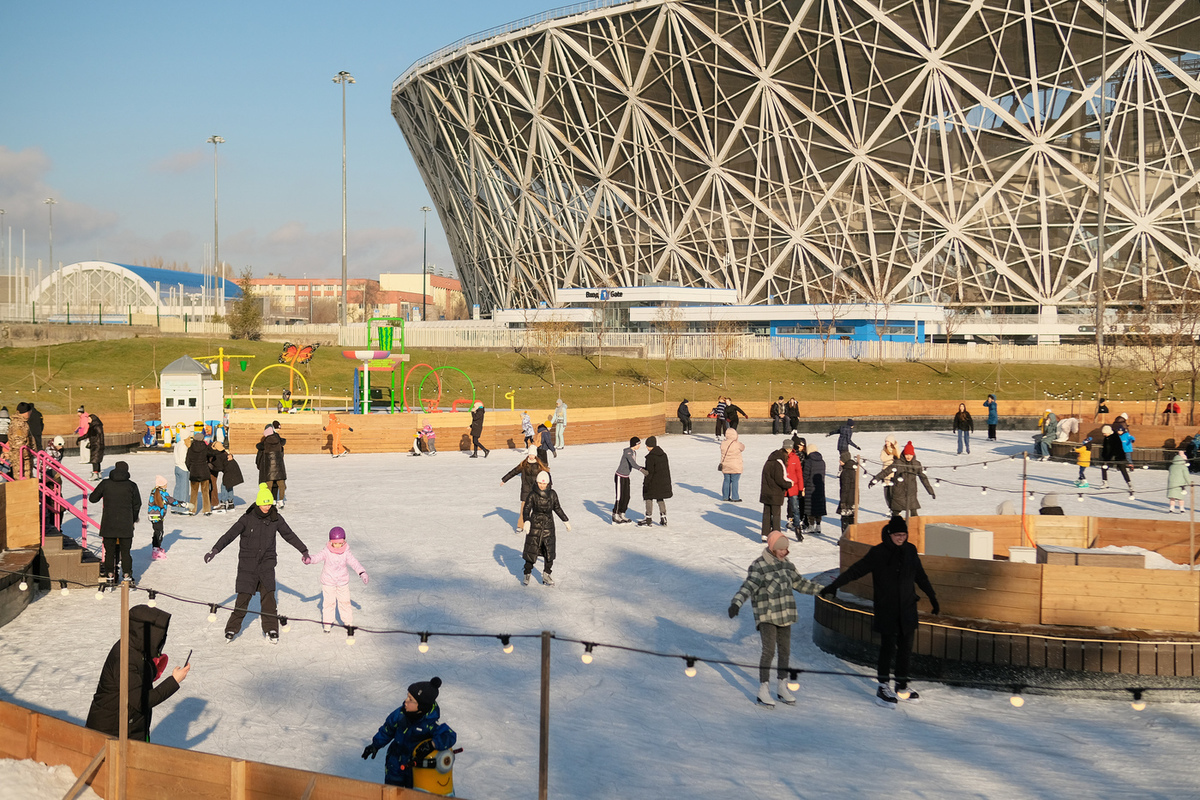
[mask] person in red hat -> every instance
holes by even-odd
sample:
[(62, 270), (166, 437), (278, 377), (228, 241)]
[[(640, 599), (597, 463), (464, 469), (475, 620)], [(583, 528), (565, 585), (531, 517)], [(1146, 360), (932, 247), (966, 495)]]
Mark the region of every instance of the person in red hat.
[(917, 489), (918, 480), (923, 484), (931, 499), (936, 499), (936, 495), (921, 464), (916, 458), (914, 445), (909, 441), (902, 450), (900, 459), (887, 466), (876, 475), (868, 485), (869, 487), (881, 481), (891, 485), (889, 503), (891, 513), (895, 515), (902, 514), (906, 517), (916, 516), (920, 506)]

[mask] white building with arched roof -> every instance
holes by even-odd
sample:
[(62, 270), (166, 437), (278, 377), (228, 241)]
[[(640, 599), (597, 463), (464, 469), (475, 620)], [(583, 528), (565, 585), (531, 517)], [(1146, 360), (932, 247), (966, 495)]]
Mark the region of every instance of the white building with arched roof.
[(157, 268), (126, 265), (103, 261), (85, 261), (64, 266), (48, 275), (30, 291), (29, 301), (36, 308), (38, 319), (126, 318), (132, 314), (156, 314), (162, 316), (207, 316), (223, 312), (224, 301), (241, 297), (241, 289), (232, 281), (214, 281), (214, 276)]

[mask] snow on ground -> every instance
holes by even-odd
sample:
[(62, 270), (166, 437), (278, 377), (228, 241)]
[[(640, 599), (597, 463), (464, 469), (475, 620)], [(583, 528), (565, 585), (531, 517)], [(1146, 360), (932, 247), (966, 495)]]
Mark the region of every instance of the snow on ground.
[[(585, 666), (579, 645), (554, 643), (551, 673), (550, 794), (569, 798), (776, 798), (793, 796), (986, 797), (1196, 797), (1197, 785), (1189, 766), (1200, 743), (1200, 705), (1154, 704), (1139, 714), (1124, 702), (1037, 696), (1016, 710), (1003, 694), (919, 684), (925, 701), (890, 711), (873, 705), (873, 681), (844, 677), (805, 676), (797, 707), (757, 708), (757, 670), (699, 664), (697, 677), (685, 678), (682, 661), (600, 648)], [(351, 585), (358, 625), (449, 632), (536, 634), (547, 629), (566, 637), (757, 664), (760, 645), (750, 612), (730, 621), (725, 609), (760, 550), (758, 489), (760, 467), (781, 436), (747, 436), (741, 505), (720, 503), (717, 446), (711, 436), (660, 436), (671, 463), (676, 495), (668, 502), (669, 528), (608, 525), (620, 444), (569, 446), (550, 466), (574, 531), (559, 530), (554, 587), (520, 585), (522, 537), (514, 533), (519, 485), (499, 478), (521, 458), (513, 450), (474, 460), (454, 451), (417, 459), (403, 455), (288, 456), (288, 504), (283, 514), (311, 550), (324, 546), (330, 526), (346, 527), (352, 549), (371, 575), (370, 586)], [(174, 616), (166, 651), (178, 665), (192, 648), (193, 670), (177, 695), (156, 710), (152, 739), (158, 743), (381, 782), (384, 760), (362, 761), (360, 752), (412, 682), (442, 676), (442, 716), (460, 735), (455, 780), (460, 797), (533, 798), (537, 791), (540, 644), (520, 638), (507, 656), (496, 640), (435, 637), (422, 655), (413, 636), (359, 634), (354, 648), (339, 629), (327, 635), (315, 624), (295, 623), (277, 647), (266, 644), (253, 617), (238, 640), (226, 645), (221, 631), (228, 612), (209, 624), (206, 608), (159, 599)], [(0, 631), (0, 697), (82, 724), (105, 655), (120, 631), (117, 595), (52, 591)], [(150, 563), (150, 530), (144, 516), (135, 536), (135, 574), (143, 585), (206, 601), (233, 603), (236, 544), (205, 566), (201, 558), (235, 517), (168, 518), (168, 560)], [(991, 514), (1007, 487), (1019, 489), (1021, 461), (1006, 459), (1030, 442), (1025, 433), (1007, 433), (993, 445), (976, 436), (973, 456), (955, 457), (953, 435), (948, 432), (909, 434), (931, 474), (991, 489), (939, 487), (937, 501), (921, 500), (927, 514)], [(1165, 471), (1135, 472), (1136, 497), (1093, 489), (1077, 504), (1074, 465), (1030, 463), (1031, 489), (1060, 492), (1067, 513), (1165, 519)], [(279, 592), (281, 614), (319, 619), (319, 566), (303, 567), (297, 553), (280, 541)], [(801, 667), (869, 673), (821, 652), (811, 642), (812, 598), (799, 595), (800, 620), (793, 633), (793, 663)], [(836, 567), (838, 527), (831, 513), (823, 535), (793, 546), (790, 556), (807, 575)], [(156, 473), (172, 476), (170, 454), (128, 456), (134, 478), (147, 493)], [(835, 440), (811, 436), (831, 465), (826, 487), (833, 511), (837, 493)], [(864, 519), (881, 519), (882, 490), (863, 488)], [(866, 458), (877, 459), (884, 434), (856, 435)], [(634, 476), (632, 512), (641, 517), (640, 477)], [(999, 457), (989, 468), (949, 466)], [(254, 474), (252, 457), (240, 457), (244, 472)], [(239, 510), (253, 493), (243, 485)]]
[[(4, 797), (26, 800), (56, 800), (63, 797), (75, 782), (77, 776), (65, 765), (48, 766), (31, 760), (0, 759), (0, 786)], [(102, 800), (90, 787), (85, 786), (83, 790), (78, 796), (79, 800)]]

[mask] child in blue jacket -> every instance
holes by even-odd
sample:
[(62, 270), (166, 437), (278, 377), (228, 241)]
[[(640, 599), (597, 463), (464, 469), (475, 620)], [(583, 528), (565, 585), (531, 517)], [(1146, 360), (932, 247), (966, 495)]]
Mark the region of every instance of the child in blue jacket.
[(151, 491), (147, 505), (147, 512), (153, 528), (152, 543), (152, 560), (159, 560), (166, 557), (166, 553), (162, 546), (164, 534), (163, 520), (169, 506), (182, 506), (183, 504), (173, 498), (167, 492), (167, 480), (164, 476), (158, 475), (155, 480), (155, 488)]
[(441, 680), (438, 676), (429, 681), (410, 684), (404, 705), (392, 712), (362, 753), (362, 759), (374, 758), (379, 750), (389, 744), (385, 762), (385, 784), (413, 788), (413, 773), (414, 751), (424, 740), (430, 740), (433, 748), (439, 751), (452, 749), (457, 740), (457, 735), (448, 725), (438, 722), (441, 713), (436, 703)]

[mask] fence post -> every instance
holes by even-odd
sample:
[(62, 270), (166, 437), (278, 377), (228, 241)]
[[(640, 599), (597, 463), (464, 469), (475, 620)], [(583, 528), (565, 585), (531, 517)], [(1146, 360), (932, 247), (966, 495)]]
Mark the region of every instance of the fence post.
[(69, 302), (66, 305), (66, 324), (70, 325), (70, 307)]
[(539, 787), (538, 794), (539, 800), (547, 800), (548, 796), (549, 697), (550, 687), (550, 663), (551, 631), (543, 631), (541, 635), (542, 648), (541, 653), (540, 720), (539, 743)]
[(36, 302), (31, 302), (31, 322), (36, 324)]
[(103, 326), (102, 303), (98, 303), (98, 317), (97, 324)]

